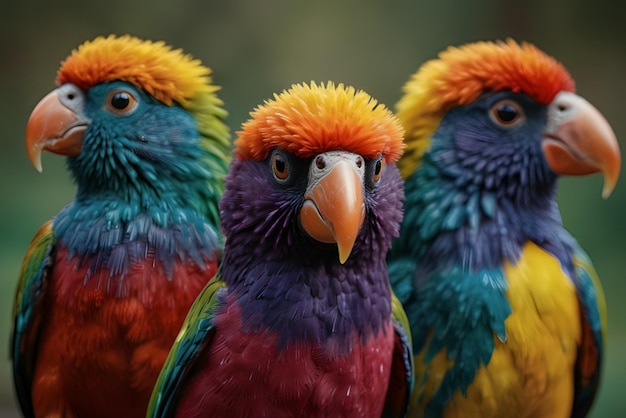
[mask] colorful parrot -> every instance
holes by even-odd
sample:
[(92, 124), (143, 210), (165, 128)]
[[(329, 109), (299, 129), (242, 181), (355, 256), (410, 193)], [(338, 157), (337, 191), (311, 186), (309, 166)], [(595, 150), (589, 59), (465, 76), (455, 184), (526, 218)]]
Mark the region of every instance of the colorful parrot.
[(110, 36), (84, 43), (63, 62), (56, 80), (58, 87), (39, 102), (31, 114), (26, 131), (27, 150), (32, 163), (40, 172), (42, 149), (67, 156), (67, 165), (77, 186), (75, 199), (36, 233), (23, 262), (14, 305), (14, 323), (11, 352), (15, 388), (23, 414), (27, 417), (144, 417), (152, 389), (171, 346), (193, 301), (216, 271), (222, 243), (219, 232), (217, 203), (223, 192), (223, 182), (229, 163), (229, 131), (223, 120), (227, 116), (210, 77), (210, 70), (178, 49), (129, 36)]
[(402, 214), (403, 186), (395, 162), (403, 150), (401, 126), (391, 112), (364, 92), (332, 82), (295, 85), (258, 107), (241, 129), (220, 205), (223, 231), (226, 237), (225, 255), (216, 278), (211, 281), (193, 305), (158, 380), (148, 410), (148, 417), (358, 417), (404, 416), (412, 387), (412, 354), (407, 319), (398, 300), (391, 293), (385, 256), (393, 237), (398, 235)]
[(588, 412), (597, 391), (603, 357), (606, 317), (604, 297), (597, 276), (587, 255), (563, 227), (556, 199), (557, 176), (602, 172), (605, 178), (604, 197), (610, 195), (620, 172), (620, 154), (615, 134), (598, 111), (574, 92), (574, 82), (562, 65), (532, 45), (509, 40), (501, 42), (481, 42), (450, 48), (422, 66), (404, 86), (404, 94), (397, 104), (397, 114), (406, 131), (407, 150), (398, 164), (405, 183), (405, 215), (399, 236), (388, 257), (392, 285), (410, 319), (415, 357), (415, 390), (411, 403), (411, 416), (442, 417), (582, 417)]

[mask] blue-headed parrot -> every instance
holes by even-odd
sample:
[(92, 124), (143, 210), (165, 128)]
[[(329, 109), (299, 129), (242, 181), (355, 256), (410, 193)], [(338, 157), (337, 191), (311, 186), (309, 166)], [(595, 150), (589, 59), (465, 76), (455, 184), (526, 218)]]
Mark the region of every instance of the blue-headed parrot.
[(255, 109), (239, 133), (220, 208), (225, 243), (224, 258), (218, 273), (195, 302), (170, 353), (151, 398), (147, 417), (357, 417), (404, 416), (412, 386), (412, 355), (407, 320), (399, 302), (392, 295), (385, 256), (393, 237), (398, 235), (402, 212), (403, 186), (395, 162), (403, 150), (401, 125), (388, 109), (364, 92), (339, 83), (294, 85)]
[(227, 115), (212, 83), (210, 69), (188, 55), (161, 42), (152, 42), (131, 36), (107, 36), (83, 43), (62, 64), (56, 79), (57, 88), (40, 101), (31, 113), (26, 130), (27, 152), (33, 164), (41, 172), (41, 153), (45, 150), (67, 157), (67, 166), (77, 187), (75, 198), (37, 232), (24, 257), (14, 304), (14, 322), (11, 346), (14, 383), (21, 410), (25, 417), (143, 417), (159, 372), (194, 299), (215, 274), (222, 245), (217, 204), (223, 192), (223, 183), (230, 159), (229, 130), (224, 122)]
[(597, 392), (603, 358), (606, 317), (604, 296), (590, 259), (563, 226), (556, 198), (558, 176), (603, 173), (605, 180), (604, 196), (608, 196), (616, 184), (621, 162), (617, 139), (605, 118), (587, 101), (574, 93), (574, 81), (562, 64), (530, 44), (511, 41), (479, 42), (450, 48), (421, 66), (403, 87), (403, 95), (395, 107), (405, 130), (406, 152), (398, 163), (406, 187), (405, 214), (399, 239), (395, 240), (388, 258), (392, 286), (404, 306), (411, 325), (415, 358), (415, 385), (410, 417), (581, 417), (587, 414)]

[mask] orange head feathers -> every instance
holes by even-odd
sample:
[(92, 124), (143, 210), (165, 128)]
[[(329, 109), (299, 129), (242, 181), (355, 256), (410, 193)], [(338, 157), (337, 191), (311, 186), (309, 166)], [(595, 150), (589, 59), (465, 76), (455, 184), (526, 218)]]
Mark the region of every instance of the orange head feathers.
[(356, 153), (368, 158), (376, 158), (382, 154), (387, 162), (396, 161), (403, 152), (403, 131), (396, 117), (384, 105), (380, 104), (365, 92), (331, 82), (318, 85), (313, 82), (309, 84), (297, 84), (256, 108), (251, 114), (252, 119), (244, 123), (235, 144), (237, 157), (258, 160), (264, 160), (276, 146), (303, 158), (310, 158), (319, 153), (332, 150), (341, 150)]
[(223, 107), (223, 101), (217, 96), (218, 86), (212, 84), (211, 69), (205, 66), (198, 60), (178, 49), (173, 49), (162, 41), (154, 42), (127, 35), (120, 36), (110, 35), (85, 42), (72, 52), (62, 64), (57, 74), (56, 85), (71, 83), (85, 91), (100, 83), (115, 81), (127, 82), (144, 91), (168, 106), (179, 105), (192, 114), (196, 122), (201, 145), (208, 153), (211, 170), (216, 180), (214, 187), (221, 192), (221, 182), (227, 171), (227, 164), (230, 160), (230, 133), (225, 121), (228, 113)]
[(179, 49), (173, 49), (161, 41), (154, 42), (127, 35), (121, 36), (111, 35), (107, 37), (98, 37), (79, 46), (63, 63), (58, 72), (56, 81), (58, 86), (69, 82), (84, 90), (100, 83), (117, 80), (128, 82), (147, 92), (165, 104), (171, 105), (174, 101), (184, 107), (200, 92), (211, 94), (219, 89), (211, 84), (211, 70)]
[(438, 58), (427, 62), (413, 75), (403, 88), (404, 95), (396, 105), (397, 114), (405, 130), (407, 149), (399, 165), (404, 178), (411, 174), (430, 144), (429, 138), (436, 129), (445, 113), (452, 108), (469, 104), (487, 91), (510, 90), (517, 93), (525, 93), (541, 104), (548, 104), (561, 91), (573, 92), (575, 88), (573, 80), (567, 71), (560, 63), (531, 44), (525, 43), (519, 44), (510, 39), (505, 42), (477, 42), (458, 47), (451, 47), (440, 53)]

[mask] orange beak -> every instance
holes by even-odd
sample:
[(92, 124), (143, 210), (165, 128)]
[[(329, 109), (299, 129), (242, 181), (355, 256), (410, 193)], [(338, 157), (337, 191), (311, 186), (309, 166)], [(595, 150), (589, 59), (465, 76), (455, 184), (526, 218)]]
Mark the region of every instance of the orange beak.
[[(305, 197), (305, 202), (300, 212), (300, 222), (303, 228), (312, 238), (325, 243), (337, 243), (340, 261), (343, 265), (350, 255), (362, 224), (365, 216), (365, 210), (363, 194), (363, 168), (357, 166), (356, 160), (362, 158), (357, 155), (345, 152), (328, 152), (315, 157), (310, 170), (309, 183)], [(321, 157), (323, 168), (316, 164)]]
[(26, 148), (30, 161), (38, 171), (42, 172), (41, 155), (43, 150), (66, 156), (76, 156), (81, 152), (84, 132), (89, 122), (82, 114), (83, 93), (70, 83), (55, 89), (41, 100), (34, 108), (29, 118), (26, 130)]
[(602, 172), (604, 176), (604, 186), (602, 194), (604, 198), (608, 197), (615, 187), (620, 173), (621, 157), (618, 143), (615, 134), (607, 121), (597, 109), (580, 96), (567, 92), (560, 92), (549, 106), (548, 119), (548, 129), (544, 134), (542, 146), (544, 154), (548, 163), (554, 172), (560, 175), (583, 175)]

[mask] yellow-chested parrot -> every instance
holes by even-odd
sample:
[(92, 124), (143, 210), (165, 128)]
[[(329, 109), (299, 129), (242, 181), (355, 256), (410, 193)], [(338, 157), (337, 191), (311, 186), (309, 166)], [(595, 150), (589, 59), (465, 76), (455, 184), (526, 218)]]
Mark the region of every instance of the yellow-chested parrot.
[(223, 182), (229, 162), (229, 132), (223, 120), (227, 116), (210, 77), (210, 70), (192, 57), (161, 43), (131, 37), (111, 35), (83, 43), (63, 62), (56, 79), (58, 87), (39, 102), (31, 114), (26, 131), (27, 151), (34, 166), (41, 171), (41, 152), (45, 150), (67, 156), (67, 166), (78, 188), (74, 200), (36, 233), (23, 261), (14, 307), (14, 324), (11, 349), (14, 382), (21, 409), (25, 417), (144, 417), (151, 391), (171, 346), (194, 299), (216, 271), (221, 247), (218, 203), (223, 191)]
[(195, 302), (160, 375), (148, 411), (148, 417), (372, 417), (404, 415), (412, 387), (412, 357), (407, 321), (399, 301), (392, 296), (385, 257), (393, 236), (397, 236), (402, 215), (403, 184), (395, 164), (403, 149), (401, 126), (388, 109), (363, 92), (343, 84), (297, 84), (255, 109), (240, 131), (220, 207), (222, 230), (226, 238), (224, 258), (218, 273)]
[(598, 278), (587, 255), (563, 227), (556, 199), (558, 175), (605, 174), (604, 196), (611, 194), (620, 171), (620, 154), (615, 135), (603, 115), (574, 91), (574, 82), (562, 64), (530, 44), (511, 41), (479, 42), (450, 48), (420, 67), (405, 85), (396, 111), (405, 129), (407, 150), (398, 164), (406, 186), (405, 216), (400, 235), (388, 257), (392, 287), (405, 307), (413, 333), (416, 379), (410, 415), (430, 417), (583, 417), (594, 401), (599, 381), (604, 348), (605, 302)]

